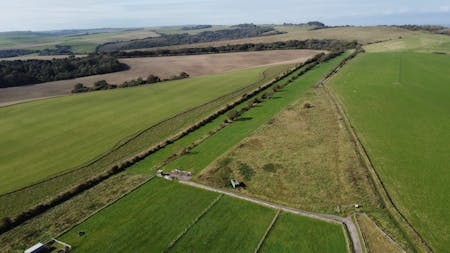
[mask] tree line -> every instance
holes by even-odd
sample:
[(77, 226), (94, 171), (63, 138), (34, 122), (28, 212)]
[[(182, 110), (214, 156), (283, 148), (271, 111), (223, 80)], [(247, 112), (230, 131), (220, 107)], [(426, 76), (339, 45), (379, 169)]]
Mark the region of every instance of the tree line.
[(153, 37), (128, 41), (112, 42), (107, 43), (97, 46), (96, 52), (111, 52), (123, 50), (127, 50), (145, 48), (161, 47), (166, 46), (189, 44), (224, 40), (228, 40), (244, 38), (278, 34), (283, 33), (274, 29), (273, 27), (259, 26), (251, 24), (245, 24), (241, 25), (233, 26), (232, 29), (226, 29), (214, 31), (206, 31), (196, 34), (190, 34), (186, 33), (178, 34), (163, 34), (159, 37)]
[(28, 85), (33, 84), (51, 81), (70, 79), (85, 76), (115, 72), (129, 69), (128, 65), (119, 62), (116, 57), (109, 55), (97, 55), (93, 54), (86, 57), (77, 58), (72, 56), (63, 59), (41, 60), (29, 60), (23, 61), (19, 60), (11, 61), (0, 61), (0, 88)]
[(7, 58), (20, 56), (38, 53), (40, 55), (70, 55), (74, 54), (71, 49), (71, 45), (56, 45), (55, 48), (46, 48), (41, 50), (21, 49), (10, 49), (0, 50), (0, 58)]
[(171, 56), (184, 55), (210, 54), (217, 53), (242, 52), (253, 51), (278, 50), (287, 49), (309, 49), (318, 50), (341, 51), (355, 48), (359, 46), (358, 42), (354, 41), (349, 42), (345, 41), (329, 39), (324, 39), (320, 40), (316, 39), (311, 39), (307, 40), (295, 40), (266, 43), (250, 43), (229, 45), (214, 47), (185, 48), (177, 49), (162, 49), (147, 51), (122, 51), (111, 53), (111, 54), (120, 58), (145, 57)]
[(7, 49), (5, 50), (0, 50), (0, 58), (7, 58), (21, 56), (23, 55), (27, 55), (35, 53), (39, 53), (39, 50), (20, 49)]
[(150, 84), (167, 81), (184, 79), (190, 76), (186, 72), (182, 72), (178, 75), (175, 75), (169, 78), (163, 79), (155, 75), (151, 74), (145, 79), (141, 78), (142, 77), (128, 81), (126, 81), (119, 85), (114, 84), (110, 84), (105, 80), (100, 80), (94, 83), (94, 87), (88, 87), (81, 83), (77, 83), (73, 88), (72, 93), (80, 93), (94, 91), (111, 89), (122, 88), (133, 87), (143, 85)]

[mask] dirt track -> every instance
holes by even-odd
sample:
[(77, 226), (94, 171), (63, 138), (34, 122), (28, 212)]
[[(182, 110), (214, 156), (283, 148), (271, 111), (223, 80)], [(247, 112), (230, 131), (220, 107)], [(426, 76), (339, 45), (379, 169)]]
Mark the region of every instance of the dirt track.
[(27, 86), (6, 88), (0, 90), (0, 106), (3, 106), (20, 102), (69, 94), (75, 84), (80, 82), (88, 86), (92, 85), (96, 81), (104, 79), (110, 83), (117, 84), (140, 77), (144, 78), (150, 74), (155, 74), (164, 78), (177, 74), (183, 71), (188, 73), (192, 76), (196, 76), (219, 73), (265, 65), (296, 63), (302, 62), (319, 52), (312, 50), (276, 50), (272, 51), (246, 52), (235, 53), (185, 56), (155, 57), (121, 59), (121, 61), (129, 65), (131, 70), (107, 74), (85, 77), (68, 80), (50, 82)]

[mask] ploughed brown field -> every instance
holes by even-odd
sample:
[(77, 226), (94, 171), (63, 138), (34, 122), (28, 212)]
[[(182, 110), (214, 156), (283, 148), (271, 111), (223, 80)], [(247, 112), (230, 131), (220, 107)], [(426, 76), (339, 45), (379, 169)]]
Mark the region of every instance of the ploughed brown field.
[(276, 50), (272, 51), (247, 52), (184, 56), (155, 57), (137, 58), (128, 58), (119, 60), (131, 66), (129, 70), (114, 73), (84, 77), (73, 79), (49, 82), (27, 86), (6, 88), (0, 90), (0, 106), (42, 98), (69, 94), (75, 84), (82, 83), (87, 86), (91, 86), (95, 82), (99, 80), (105, 80), (112, 84), (120, 84), (127, 81), (141, 77), (145, 78), (150, 74), (154, 74), (164, 78), (176, 75), (183, 71), (192, 76), (196, 76), (212, 74), (266, 65), (296, 63), (300, 63), (311, 57), (319, 52), (314, 50)]

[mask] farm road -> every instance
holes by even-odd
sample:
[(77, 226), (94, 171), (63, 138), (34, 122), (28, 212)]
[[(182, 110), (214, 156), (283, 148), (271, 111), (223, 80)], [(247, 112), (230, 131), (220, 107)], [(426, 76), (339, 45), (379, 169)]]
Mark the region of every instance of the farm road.
[(355, 225), (350, 217), (345, 218), (328, 214), (314, 213), (293, 208), (281, 205), (268, 202), (254, 198), (240, 195), (235, 193), (223, 190), (200, 184), (190, 181), (179, 181), (182, 183), (188, 185), (206, 190), (215, 192), (223, 194), (248, 201), (261, 205), (280, 210), (287, 212), (309, 217), (311, 218), (318, 219), (329, 222), (344, 224), (348, 231), (350, 235), (350, 239), (353, 245), (353, 251), (356, 253), (363, 253), (362, 249), (361, 242), (359, 238), (357, 229)]

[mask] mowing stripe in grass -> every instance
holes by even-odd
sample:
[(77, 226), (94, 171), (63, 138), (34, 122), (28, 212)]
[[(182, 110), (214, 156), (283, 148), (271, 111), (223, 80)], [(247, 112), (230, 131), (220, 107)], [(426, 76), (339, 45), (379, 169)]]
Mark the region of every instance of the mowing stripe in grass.
[(265, 240), (272, 229), (280, 214), (281, 210), (279, 208), (274, 217), (272, 221), (267, 228), (263, 236), (257, 246), (255, 250), (254, 249), (254, 253), (258, 253)]
[(197, 217), (193, 220), (191, 224), (190, 224), (173, 240), (167, 247), (163, 252), (169, 252), (175, 245), (189, 230), (192, 227), (208, 212), (211, 208), (215, 206), (218, 201), (224, 196), (224, 194), (220, 194), (216, 199), (212, 201), (210, 205)]

